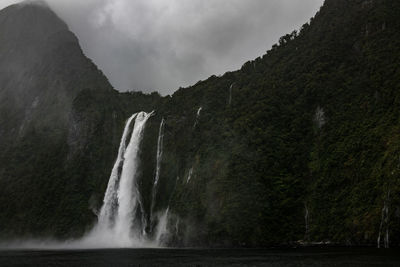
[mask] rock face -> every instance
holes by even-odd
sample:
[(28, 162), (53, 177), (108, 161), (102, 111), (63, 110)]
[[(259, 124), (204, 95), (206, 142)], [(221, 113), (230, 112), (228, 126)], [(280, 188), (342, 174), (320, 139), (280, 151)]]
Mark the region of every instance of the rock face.
[(70, 31), (65, 23), (52, 11), (44, 4), (32, 3), (28, 2), (23, 4), (11, 6), (1, 11), (0, 18), (0, 36), (4, 37), (0, 45), (0, 81), (1, 87), (0, 98), (2, 110), (0, 120), (1, 125), (6, 125), (0, 133), (2, 139), (6, 144), (16, 138), (22, 138), (29, 134), (30, 129), (42, 133), (60, 134), (68, 128), (71, 118), (73, 121), (73, 100), (85, 89), (95, 89), (100, 92), (111, 92), (112, 90), (106, 79), (91, 61), (84, 56), (75, 35)]
[(96, 191), (89, 188), (97, 187), (102, 191), (113, 159), (121, 128), (130, 108), (123, 108), (124, 104), (119, 99), (120, 95), (113, 89), (104, 75), (83, 53), (76, 37), (62, 20), (47, 6), (39, 2), (28, 2), (11, 6), (0, 11), (0, 88), (0, 151), (1, 217), (0, 222), (2, 234), (23, 235), (30, 233), (54, 234), (61, 236), (81, 233), (93, 220), (94, 214), (88, 210), (89, 199), (96, 199)]
[[(376, 244), (380, 235), (385, 245), (399, 245), (400, 171), (399, 99), (400, 25), (398, 17), (400, 5), (397, 1), (327, 0), (316, 16), (299, 31), (283, 36), (275, 46), (262, 57), (244, 64), (240, 70), (217, 77), (213, 76), (189, 88), (180, 89), (171, 96), (161, 98), (158, 94), (118, 93), (112, 88), (105, 77), (81, 51), (78, 41), (65, 24), (47, 6), (34, 4), (15, 5), (0, 11), (0, 36), (7, 36), (0, 44), (0, 231), (2, 238), (20, 236), (55, 236), (61, 238), (80, 236), (95, 222), (115, 159), (126, 119), (138, 111), (156, 111), (146, 124), (139, 154), (140, 162), (137, 181), (143, 209), (139, 213), (148, 224), (146, 231), (154, 236), (152, 218), (153, 214), (169, 214), (163, 222), (167, 233), (163, 237), (164, 243), (176, 245), (243, 246), (263, 246), (286, 243), (306, 238), (305, 242), (320, 241), (347, 244)], [(160, 158), (159, 136), (161, 120), (163, 124), (162, 154)], [(155, 175), (159, 180), (154, 194)]]

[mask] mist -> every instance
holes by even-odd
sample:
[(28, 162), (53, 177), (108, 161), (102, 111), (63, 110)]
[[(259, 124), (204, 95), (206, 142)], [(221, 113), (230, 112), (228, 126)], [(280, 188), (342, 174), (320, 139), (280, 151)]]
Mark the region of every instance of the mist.
[[(211, 1), (161, 0), (47, 0), (50, 6), (70, 27), (77, 36), (86, 55), (93, 60), (106, 75), (116, 90), (123, 91), (133, 90), (146, 92), (157, 91), (164, 95), (173, 93), (177, 88), (191, 85), (214, 74), (219, 75), (240, 68), (243, 63), (262, 55), (283, 35), (299, 28), (313, 16), (322, 4), (324, 0), (215, 0)], [(13, 0), (0, 0), (0, 9), (19, 1)]]

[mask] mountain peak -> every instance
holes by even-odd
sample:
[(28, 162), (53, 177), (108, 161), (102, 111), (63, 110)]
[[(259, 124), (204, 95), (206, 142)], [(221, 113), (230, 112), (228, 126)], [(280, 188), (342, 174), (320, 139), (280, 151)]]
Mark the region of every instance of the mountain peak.
[(0, 11), (0, 34), (7, 37), (8, 42), (13, 41), (17, 41), (18, 44), (25, 44), (39, 41), (44, 42), (52, 35), (59, 32), (69, 30), (65, 22), (59, 18), (57, 14), (53, 12), (46, 2), (41, 0), (28, 0), (20, 3), (9, 6)]
[(17, 5), (22, 6), (36, 6), (48, 8), (50, 9), (49, 5), (48, 4), (45, 0), (26, 0), (24, 1), (23, 1), (17, 4)]
[[(27, 129), (29, 122), (37, 122), (41, 120), (34, 120), (33, 116), (44, 117), (50, 113), (53, 118), (57, 117), (57, 122), (63, 122), (67, 120), (64, 114), (68, 114), (72, 102), (78, 93), (87, 88), (104, 88), (108, 91), (111, 87), (106, 79), (93, 63), (84, 55), (77, 38), (69, 29), (65, 22), (43, 1), (33, 1), (29, 0), (8, 7), (0, 11), (0, 36), (5, 36), (0, 45), (0, 83), (1, 87), (0, 94), (0, 101), (6, 97), (8, 105), (19, 122), (26, 121), (20, 129)], [(46, 112), (37, 108), (31, 110), (31, 106), (37, 106), (38, 101), (47, 108)], [(30, 114), (27, 118), (26, 114)]]
[(42, 0), (26, 0), (15, 4), (13, 4), (1, 10), (0, 13), (8, 12), (12, 12), (9, 10), (14, 10), (15, 12), (23, 10), (28, 10), (31, 12), (46, 12), (55, 14), (50, 7), (46, 1)]

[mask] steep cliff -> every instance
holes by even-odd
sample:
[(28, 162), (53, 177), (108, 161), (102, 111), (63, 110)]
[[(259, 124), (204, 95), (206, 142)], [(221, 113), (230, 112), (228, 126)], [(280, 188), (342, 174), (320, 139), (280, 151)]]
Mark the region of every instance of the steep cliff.
[[(167, 243), (175, 245), (264, 246), (301, 240), (310, 241), (329, 241), (344, 244), (376, 244), (379, 239), (397, 246), (400, 227), (399, 172), (400, 168), (399, 103), (400, 22), (398, 18), (400, 3), (386, 0), (327, 0), (316, 16), (299, 31), (284, 36), (266, 55), (244, 64), (240, 70), (199, 82), (192, 87), (179, 89), (171, 96), (161, 98), (158, 94), (118, 93), (112, 89), (104, 75), (84, 56), (74, 35), (48, 8), (36, 5), (12, 6), (0, 12), (0, 36), (11, 35), (10, 42), (0, 43), (0, 67), (0, 137), (0, 227), (3, 235), (54, 235), (58, 237), (79, 236), (95, 222), (116, 156), (125, 120), (136, 111), (157, 111), (147, 122), (141, 146), (138, 186), (141, 193), (144, 216), (151, 222), (151, 214), (169, 209), (168, 229), (170, 234)], [(162, 155), (157, 165), (157, 150), (160, 128), (163, 129)], [(154, 195), (154, 179), (158, 172), (159, 181)], [(150, 235), (154, 229), (150, 222), (146, 230)], [(27, 25), (38, 25), (26, 30)]]

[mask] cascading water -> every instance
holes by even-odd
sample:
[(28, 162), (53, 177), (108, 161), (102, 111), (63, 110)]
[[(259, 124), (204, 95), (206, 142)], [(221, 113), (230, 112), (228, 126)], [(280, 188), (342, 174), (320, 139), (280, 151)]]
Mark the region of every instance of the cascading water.
[(157, 160), (156, 173), (154, 183), (156, 186), (158, 183), (158, 182), (160, 174), (161, 158), (162, 160), (163, 148), (164, 130), (165, 121), (164, 118), (163, 118), (160, 125), (159, 132), (158, 140), (157, 145)]
[(161, 121), (159, 129), (159, 133), (158, 137), (157, 148), (156, 172), (155, 174), (152, 192), (152, 199), (150, 215), (151, 220), (153, 220), (153, 214), (157, 192), (157, 187), (160, 175), (161, 163), (163, 151), (164, 128), (165, 122), (164, 117)]
[(380, 248), (381, 246), (381, 238), (382, 232), (384, 227), (386, 227), (386, 230), (384, 234), (383, 235), (383, 242), (384, 248), (389, 248), (389, 210), (388, 203), (390, 195), (390, 191), (388, 191), (387, 195), (387, 199), (385, 200), (384, 205), (382, 209), (381, 221), (379, 229), (379, 233), (377, 241), (377, 247)]
[[(147, 239), (144, 231), (145, 223), (144, 208), (142, 204), (141, 197), (137, 182), (137, 172), (139, 165), (139, 150), (146, 123), (153, 113), (140, 112), (131, 116), (126, 123), (119, 149), (117, 159), (113, 168), (105, 195), (103, 205), (100, 212), (97, 225), (81, 242), (81, 244), (92, 247), (126, 247), (151, 246), (152, 242)], [(125, 148), (126, 140), (129, 134), (132, 122), (136, 117), (128, 146)], [(140, 221), (138, 218), (141, 215)]]
[(177, 218), (175, 224), (175, 235), (178, 236), (179, 236), (179, 230), (180, 218)]
[[(140, 112), (136, 118), (134, 127), (129, 144), (124, 155), (125, 159), (122, 169), (117, 195), (118, 197), (118, 209), (115, 221), (115, 230), (116, 234), (124, 244), (132, 244), (132, 240), (140, 240), (143, 232), (143, 225), (138, 226), (132, 224), (135, 220), (135, 210), (140, 207), (142, 211), (141, 198), (137, 185), (137, 171), (139, 163), (139, 146), (142, 139), (145, 125), (147, 121), (153, 113)], [(132, 231), (133, 226), (136, 228)]]
[(232, 91), (234, 83), (233, 82), (230, 86), (229, 90), (229, 94), (228, 105), (231, 106), (232, 100)]
[(126, 148), (126, 140), (128, 135), (132, 120), (138, 115), (136, 113), (130, 117), (126, 122), (122, 138), (120, 144), (117, 158), (112, 170), (103, 202), (104, 203), (100, 211), (98, 220), (98, 224), (103, 228), (110, 228), (112, 225), (112, 220), (114, 208), (117, 206), (117, 194), (119, 177), (120, 175), (119, 170), (124, 160), (124, 155)]
[(165, 244), (166, 236), (168, 233), (168, 228), (167, 230), (168, 224), (168, 219), (169, 211), (169, 207), (167, 207), (167, 209), (159, 216), (157, 228), (155, 237), (155, 241), (156, 241), (158, 245), (162, 245), (164, 242)]
[(196, 115), (195, 123), (194, 124), (193, 128), (195, 128), (197, 126), (198, 122), (202, 109), (202, 107), (200, 107), (197, 112)]
[(190, 183), (189, 182), (192, 176), (193, 172), (193, 166), (189, 171), (186, 183)]
[(304, 217), (305, 221), (305, 235), (304, 239), (307, 240), (308, 240), (309, 234), (309, 210), (306, 202), (304, 203), (305, 209), (305, 213)]

